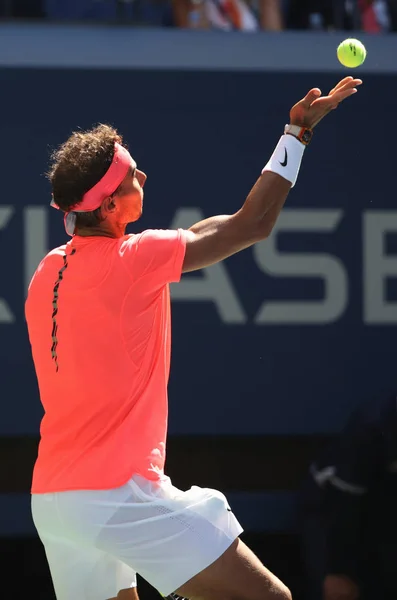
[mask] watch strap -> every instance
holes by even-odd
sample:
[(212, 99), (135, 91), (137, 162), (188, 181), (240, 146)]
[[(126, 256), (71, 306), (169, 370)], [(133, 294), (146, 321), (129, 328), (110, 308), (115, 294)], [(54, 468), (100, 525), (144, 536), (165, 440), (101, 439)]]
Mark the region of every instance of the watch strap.
[(291, 135), (297, 138), (300, 142), (306, 146), (309, 145), (313, 135), (313, 130), (308, 128), (303, 127), (296, 125), (287, 124), (285, 126), (284, 133)]

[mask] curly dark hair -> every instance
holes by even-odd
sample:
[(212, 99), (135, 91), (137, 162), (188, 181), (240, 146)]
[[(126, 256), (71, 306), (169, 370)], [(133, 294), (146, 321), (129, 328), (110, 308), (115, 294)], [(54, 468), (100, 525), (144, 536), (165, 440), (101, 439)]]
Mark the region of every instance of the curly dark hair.
[[(100, 124), (91, 130), (74, 132), (51, 156), (51, 164), (47, 176), (51, 183), (54, 200), (61, 210), (68, 212), (75, 205), (81, 201), (85, 193), (95, 186), (105, 174), (111, 165), (114, 155), (114, 147), (116, 142), (123, 144), (122, 137), (115, 128), (104, 124)], [(91, 212), (76, 213), (76, 227), (92, 227), (98, 225), (101, 220), (101, 210), (99, 208)]]

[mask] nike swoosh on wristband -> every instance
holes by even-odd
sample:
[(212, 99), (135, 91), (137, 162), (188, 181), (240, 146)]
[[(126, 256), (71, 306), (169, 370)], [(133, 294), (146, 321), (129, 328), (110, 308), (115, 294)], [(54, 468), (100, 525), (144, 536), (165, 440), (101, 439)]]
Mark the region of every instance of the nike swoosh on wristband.
[(283, 162), (279, 161), (281, 166), (284, 167), (286, 167), (288, 163), (288, 154), (286, 148), (284, 148), (285, 153), (285, 157)]

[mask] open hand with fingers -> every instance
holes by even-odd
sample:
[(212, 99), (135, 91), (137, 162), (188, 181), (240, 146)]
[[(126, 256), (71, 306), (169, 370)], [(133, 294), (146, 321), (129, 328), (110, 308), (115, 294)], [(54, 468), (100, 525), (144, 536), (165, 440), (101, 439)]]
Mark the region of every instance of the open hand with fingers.
[(311, 89), (305, 97), (292, 107), (290, 114), (290, 123), (304, 128), (312, 129), (331, 111), (337, 108), (340, 103), (357, 92), (357, 87), (362, 84), (362, 81), (349, 76), (340, 81), (329, 93), (327, 96), (321, 96), (321, 89), (315, 88)]

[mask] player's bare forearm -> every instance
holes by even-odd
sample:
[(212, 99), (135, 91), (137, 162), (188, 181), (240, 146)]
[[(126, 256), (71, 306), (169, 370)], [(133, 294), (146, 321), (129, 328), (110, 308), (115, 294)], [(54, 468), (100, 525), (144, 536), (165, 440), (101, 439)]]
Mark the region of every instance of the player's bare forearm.
[(187, 233), (187, 248), (183, 271), (186, 272), (209, 266), (269, 236), (287, 197), (292, 184), (275, 173), (265, 172), (256, 182), (240, 210), (232, 215), (220, 215), (208, 218), (193, 225)]
[(253, 243), (269, 236), (291, 188), (291, 182), (277, 174), (267, 170), (257, 181), (248, 195), (244, 204), (236, 216), (238, 217), (242, 225), (250, 230), (254, 226), (254, 236)]

